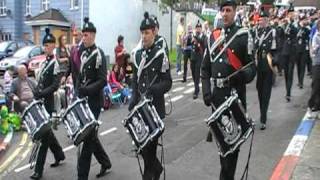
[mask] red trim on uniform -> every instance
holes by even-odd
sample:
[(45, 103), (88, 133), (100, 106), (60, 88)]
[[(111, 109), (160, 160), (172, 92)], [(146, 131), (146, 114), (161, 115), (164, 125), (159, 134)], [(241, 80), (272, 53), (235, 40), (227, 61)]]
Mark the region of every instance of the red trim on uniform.
[[(233, 68), (237, 70), (241, 68), (242, 66), (242, 64), (239, 58), (234, 54), (230, 48), (226, 48), (227, 52), (227, 56), (230, 64), (231, 64)], [(221, 34), (221, 30), (219, 29), (214, 29), (212, 35), (214, 40), (218, 39), (219, 38)], [(219, 48), (222, 49), (222, 46)]]

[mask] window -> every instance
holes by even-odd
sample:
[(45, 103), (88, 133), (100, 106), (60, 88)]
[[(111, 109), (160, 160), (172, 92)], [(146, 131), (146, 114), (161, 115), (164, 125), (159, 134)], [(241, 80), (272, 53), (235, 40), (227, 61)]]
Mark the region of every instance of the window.
[(0, 0), (0, 16), (6, 16), (6, 10), (7, 12), (6, 4), (6, 0)]
[(30, 1), (32, 0), (25, 0), (25, 9), (26, 7), (25, 11), (25, 15), (31, 15), (31, 2)]
[(50, 0), (41, 0), (41, 11), (45, 11), (49, 9)]
[(70, 0), (71, 7), (69, 8), (72, 9), (78, 9), (79, 7), (79, 0)]
[(1, 35), (1, 39), (4, 41), (8, 41), (12, 40), (12, 38), (11, 33), (2, 33)]

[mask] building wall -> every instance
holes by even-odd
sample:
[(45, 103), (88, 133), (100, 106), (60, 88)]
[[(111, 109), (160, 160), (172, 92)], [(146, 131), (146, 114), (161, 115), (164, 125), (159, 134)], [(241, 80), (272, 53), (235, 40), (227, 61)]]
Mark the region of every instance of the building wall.
[[(18, 20), (15, 14), (15, 5), (17, 4), (17, 0), (6, 0), (6, 8), (11, 11), (11, 15), (10, 16), (8, 15), (4, 16), (0, 16), (0, 31), (3, 33), (10, 33), (13, 40), (15, 38), (16, 34), (15, 28), (16, 23), (14, 22)], [(1, 36), (0, 38), (1, 40)]]
[[(108, 0), (108, 4), (105, 6), (101, 6), (106, 0), (95, 0), (90, 2), (89, 9), (89, 15), (90, 19), (95, 25), (97, 29), (96, 41), (97, 45), (101, 47), (105, 53), (105, 54), (110, 56), (110, 62), (114, 64), (114, 48), (117, 43), (117, 38), (120, 34), (124, 36), (124, 45), (129, 53), (136, 46), (140, 39), (140, 32), (139, 28), (145, 11), (148, 11), (150, 15), (157, 15), (160, 25), (160, 34), (165, 37), (170, 47), (170, 8), (168, 12), (163, 14), (157, 3), (152, 0), (120, 0), (123, 2), (121, 3), (117, 0)], [(175, 48), (176, 29), (179, 19), (181, 15), (173, 11), (173, 21), (172, 32), (173, 48)], [(186, 22), (190, 22), (194, 27), (199, 18), (192, 13), (187, 13)]]

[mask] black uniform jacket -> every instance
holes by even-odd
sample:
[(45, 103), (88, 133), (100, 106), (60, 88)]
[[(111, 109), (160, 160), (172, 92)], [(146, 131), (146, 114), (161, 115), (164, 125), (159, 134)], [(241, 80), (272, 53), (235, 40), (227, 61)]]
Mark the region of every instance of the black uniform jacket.
[(80, 74), (78, 78), (76, 86), (78, 90), (79, 96), (88, 96), (88, 103), (91, 110), (100, 110), (103, 104), (103, 88), (106, 83), (106, 61), (105, 56), (102, 50), (95, 45), (89, 47), (82, 51), (81, 56), (81, 61)]
[(170, 90), (172, 85), (172, 78), (171, 78), (169, 62), (166, 50), (164, 44), (155, 43), (149, 48), (141, 48), (134, 52), (133, 61), (134, 61), (133, 74), (132, 86), (133, 92), (131, 100), (129, 106), (129, 112), (141, 99), (141, 95), (144, 94), (153, 98), (153, 103), (161, 119), (165, 117), (165, 105), (164, 94)]
[[(225, 52), (214, 62), (211, 62), (217, 55), (221, 50), (221, 48), (216, 48), (214, 52), (210, 54), (209, 46), (207, 46), (205, 52), (203, 61), (201, 67), (202, 88), (203, 92), (204, 99), (208, 99), (210, 98), (213, 102), (213, 96), (215, 92), (212, 92), (212, 86), (210, 79), (223, 78), (225, 78), (237, 70), (230, 64), (228, 57)], [(248, 49), (248, 40), (249, 30), (242, 29), (238, 36), (236, 36), (229, 46), (228, 46), (233, 54), (237, 56), (243, 66), (253, 61), (252, 54), (252, 49)], [(244, 105), (246, 104), (245, 95), (246, 91), (245, 84), (250, 82), (254, 79), (256, 72), (256, 68), (254, 63), (243, 70), (235, 76), (230, 79), (230, 86), (235, 88), (238, 92), (239, 96), (241, 100)], [(229, 42), (230, 39), (241, 29), (234, 24), (229, 27), (224, 29), (223, 29), (225, 36), (225, 42)], [(210, 42), (210, 48), (215, 40), (211, 35)]]
[(43, 98), (44, 100), (44, 104), (48, 113), (52, 113), (54, 110), (54, 92), (59, 88), (60, 80), (60, 74), (59, 65), (57, 61), (54, 57), (53, 55), (46, 57), (46, 60), (41, 63), (40, 68), (38, 72), (37, 79), (38, 83), (36, 88), (36, 92), (34, 94), (37, 99)]

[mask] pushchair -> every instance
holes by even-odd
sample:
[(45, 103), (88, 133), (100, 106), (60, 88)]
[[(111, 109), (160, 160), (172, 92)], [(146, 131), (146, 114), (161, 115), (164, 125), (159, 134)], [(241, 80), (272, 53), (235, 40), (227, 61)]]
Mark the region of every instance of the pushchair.
[(104, 109), (108, 109), (113, 105), (117, 105), (121, 106), (127, 103), (131, 97), (131, 90), (127, 87), (120, 87), (115, 84), (110, 84), (108, 83), (104, 88)]

